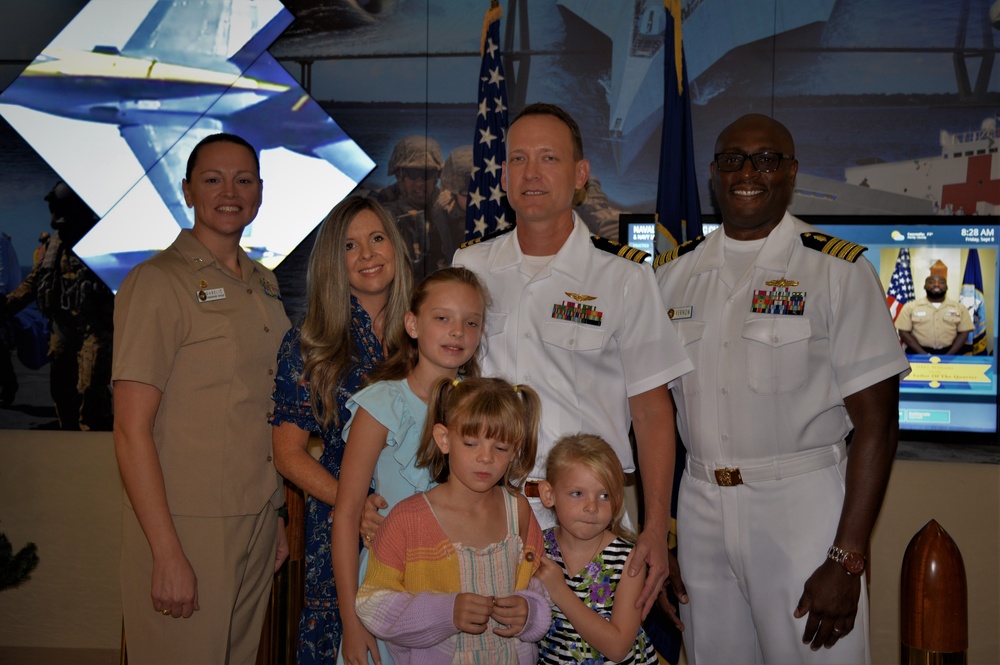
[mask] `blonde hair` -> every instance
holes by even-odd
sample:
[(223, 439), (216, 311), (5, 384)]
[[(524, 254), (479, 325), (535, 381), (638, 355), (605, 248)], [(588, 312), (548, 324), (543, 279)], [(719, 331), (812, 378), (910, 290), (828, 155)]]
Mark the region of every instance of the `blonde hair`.
[(508, 443), (516, 447), (513, 460), (505, 473), (502, 484), (507, 489), (515, 493), (534, 467), (541, 407), (540, 399), (535, 391), (526, 385), (513, 385), (500, 378), (471, 378), (461, 381), (441, 377), (432, 387), (426, 420), (417, 457), (417, 466), (428, 469), (433, 480), (438, 483), (446, 482), (449, 476), (448, 458), (437, 446), (432, 434), (435, 424), (445, 425), (453, 435), (483, 437)]
[(573, 466), (578, 464), (583, 466), (594, 474), (608, 491), (612, 509), (612, 519), (608, 529), (618, 536), (635, 542), (636, 535), (623, 526), (625, 475), (619, 459), (609, 444), (601, 437), (593, 434), (580, 433), (561, 437), (555, 443), (546, 460), (546, 480), (554, 486), (561, 477), (565, 477)]
[(336, 393), (355, 359), (355, 341), (351, 335), (351, 296), (347, 270), (346, 238), (350, 225), (359, 214), (366, 210), (376, 215), (395, 254), (395, 273), (384, 309), (371, 315), (373, 323), (381, 316), (384, 322), (383, 349), (386, 358), (394, 351), (394, 344), (405, 334), (404, 319), (413, 279), (405, 243), (394, 221), (379, 203), (372, 199), (356, 195), (345, 199), (331, 210), (322, 223), (310, 254), (307, 275), (307, 310), (301, 328), (301, 352), (303, 359), (303, 375), (309, 382), (311, 407), (318, 423), (325, 429), (340, 424)]
[[(368, 383), (390, 380), (402, 380), (410, 374), (416, 365), (419, 357), (417, 340), (410, 337), (401, 323), (400, 327), (394, 329), (392, 338), (387, 331), (386, 338), (393, 349), (392, 353), (386, 352), (386, 360), (371, 373)], [(473, 287), (482, 300), (484, 317), (482, 323), (485, 327), (486, 311), (490, 304), (489, 294), (474, 272), (464, 267), (450, 267), (438, 270), (422, 279), (413, 290), (409, 303), (409, 311), (416, 315), (427, 298), (431, 287), (438, 284), (463, 284)], [(478, 348), (470, 359), (458, 369), (459, 375), (467, 377), (479, 377), (480, 371)]]

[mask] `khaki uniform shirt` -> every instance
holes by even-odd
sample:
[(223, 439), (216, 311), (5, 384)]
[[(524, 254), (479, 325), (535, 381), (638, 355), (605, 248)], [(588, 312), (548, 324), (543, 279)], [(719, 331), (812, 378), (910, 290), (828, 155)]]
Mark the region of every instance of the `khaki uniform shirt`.
[(967, 308), (957, 301), (946, 298), (937, 308), (926, 297), (922, 297), (904, 304), (895, 322), (895, 327), (899, 330), (913, 333), (920, 345), (927, 349), (946, 349), (952, 345), (958, 333), (967, 333), (975, 328)]
[(115, 312), (113, 380), (135, 381), (151, 385), (163, 392), (153, 430), (171, 514), (195, 516), (226, 516), (258, 514), (269, 500), (276, 508), (282, 504), (281, 487), (271, 458), (271, 428), (267, 422), (278, 348), (289, 325), (273, 274), (239, 251), (240, 279), (223, 269), (189, 230), (182, 230), (172, 246), (130, 271), (117, 295)]

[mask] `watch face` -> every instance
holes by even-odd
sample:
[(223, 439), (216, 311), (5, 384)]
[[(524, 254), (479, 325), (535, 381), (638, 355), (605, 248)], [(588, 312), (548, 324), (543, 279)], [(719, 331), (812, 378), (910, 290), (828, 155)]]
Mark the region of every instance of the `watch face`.
[(865, 565), (864, 557), (860, 554), (855, 552), (847, 552), (843, 562), (844, 568), (850, 573), (855, 575), (860, 574), (864, 571)]

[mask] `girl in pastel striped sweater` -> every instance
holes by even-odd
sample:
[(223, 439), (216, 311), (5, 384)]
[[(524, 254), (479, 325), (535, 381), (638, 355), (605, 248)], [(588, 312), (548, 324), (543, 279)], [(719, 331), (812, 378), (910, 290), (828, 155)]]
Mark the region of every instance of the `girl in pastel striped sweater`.
[(517, 490), (534, 464), (540, 406), (537, 394), (528, 386), (513, 386), (500, 379), (469, 379), (463, 382), (439, 379), (432, 392), (417, 465), (427, 468), (438, 486), (396, 504), (375, 535), (365, 579), (356, 597), (357, 615), (372, 634), (387, 642), (395, 663), (510, 663), (535, 664), (538, 654), (536, 642), (547, 632), (551, 618), (547, 594), (534, 575), (544, 554), (541, 532), (525, 497)]

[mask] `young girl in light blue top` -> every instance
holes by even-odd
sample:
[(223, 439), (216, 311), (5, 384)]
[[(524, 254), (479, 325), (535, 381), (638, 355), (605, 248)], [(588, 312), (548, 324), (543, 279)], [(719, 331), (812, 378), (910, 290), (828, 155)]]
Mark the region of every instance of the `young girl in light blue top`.
[[(364, 577), (368, 549), (358, 556), (357, 538), (364, 505), (372, 483), (391, 509), (397, 502), (432, 486), (428, 470), (416, 467), (416, 458), (426, 414), (430, 388), (439, 377), (479, 376), (477, 357), (489, 296), (473, 272), (464, 268), (445, 268), (425, 278), (414, 290), (404, 324), (406, 339), (395, 347), (399, 350), (372, 373), (369, 386), (358, 393), (347, 403), (353, 417), (343, 430), (346, 442), (334, 519), (332, 555), (343, 627), (343, 637), (337, 663), (362, 665), (369, 662), (369, 654), (378, 651), (382, 665), (393, 662), (386, 649), (362, 625), (353, 608), (359, 580)], [(364, 539), (369, 542), (373, 534), (367, 533)]]

